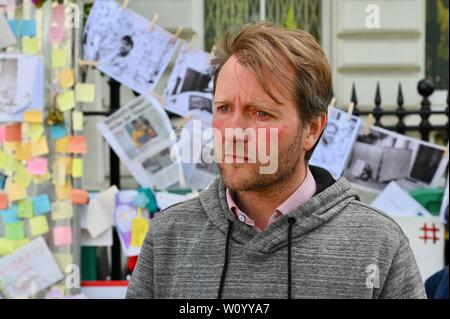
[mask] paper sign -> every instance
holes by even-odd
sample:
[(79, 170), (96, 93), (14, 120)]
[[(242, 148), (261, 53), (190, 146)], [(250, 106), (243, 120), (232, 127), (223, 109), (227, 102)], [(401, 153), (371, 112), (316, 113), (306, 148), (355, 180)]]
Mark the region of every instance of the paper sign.
[(414, 254), (416, 260), (423, 280), (425, 280), (444, 267), (444, 225), (441, 224), (438, 217), (394, 217), (395, 221), (399, 224), (409, 241), (409, 244)]
[(22, 52), (27, 54), (31, 54), (35, 55), (39, 53), (39, 43), (37, 38), (32, 38), (24, 37), (26, 38), (22, 38)]
[(25, 37), (35, 37), (36, 35), (36, 21), (33, 19), (29, 20), (22, 20), (22, 36)]
[(18, 249), (13, 253), (0, 259), (0, 276), (2, 279), (2, 287), (6, 295), (11, 298), (23, 298), (31, 296), (64, 278), (56, 263), (46, 243), (42, 237), (39, 237)]
[(58, 220), (69, 219), (73, 217), (73, 207), (70, 200), (62, 200), (64, 201), (59, 201), (52, 203), (52, 211), (51, 216), (52, 214), (52, 220)]
[(18, 214), (18, 210), (16, 206), (14, 205), (7, 209), (0, 211), (0, 215), (4, 224), (13, 223), (11, 222), (16, 222), (20, 221)]
[(74, 84), (74, 69), (68, 68), (70, 69), (65, 69), (59, 72), (58, 75), (59, 80), (61, 87), (67, 89), (71, 88)]
[(74, 131), (82, 131), (83, 129), (83, 112), (75, 111), (73, 111), (72, 114), (72, 126)]
[(61, 68), (66, 66), (66, 57), (67, 53), (66, 50), (62, 49), (58, 49), (54, 48), (51, 53), (52, 65), (53, 68)]
[(19, 123), (16, 124), (8, 125), (5, 126), (5, 141), (8, 142), (20, 142), (21, 140), (21, 124)]
[(47, 158), (39, 157), (31, 159), (28, 163), (28, 171), (30, 174), (42, 176), (43, 175), (47, 172), (47, 168), (48, 160)]
[(33, 237), (41, 235), (48, 233), (49, 229), (47, 219), (44, 214), (41, 216), (34, 217), (30, 219), (29, 218), (29, 223), (31, 231), (31, 233)]
[(74, 92), (73, 90), (69, 90), (58, 95), (57, 99), (59, 108), (63, 112), (71, 109), (75, 107), (75, 97)]
[(72, 177), (77, 178), (79, 178), (83, 176), (83, 160), (80, 158), (74, 158), (72, 161)]
[(18, 209), (17, 207), (18, 212), (18, 216), (21, 218), (29, 218), (33, 217), (33, 204), (31, 199), (25, 199), (18, 202)]
[(8, 197), (6, 193), (0, 193), (0, 210), (2, 210), (8, 208), (9, 204)]
[(38, 124), (42, 123), (43, 119), (42, 112), (38, 110), (30, 110), (24, 112), (24, 122), (31, 123), (38, 123)]
[(69, 152), (77, 154), (83, 154), (87, 152), (86, 136), (78, 135), (77, 136), (73, 136), (70, 138), (68, 148)]
[(95, 87), (93, 84), (85, 83), (77, 83), (76, 86), (76, 99), (78, 102), (89, 103), (93, 103), (95, 99)]
[(51, 205), (47, 194), (43, 194), (37, 196), (32, 199), (32, 204), (34, 213), (37, 215), (48, 213), (51, 211)]
[(58, 124), (54, 125), (53, 124), (50, 128), (51, 132), (51, 139), (56, 140), (54, 139), (59, 139), (66, 136), (67, 134), (64, 125)]
[(72, 242), (72, 230), (71, 226), (57, 226), (53, 228), (53, 240), (55, 245), (57, 246), (66, 245), (70, 245)]
[(14, 222), (6, 224), (5, 225), (5, 236), (7, 239), (16, 240), (20, 240), (24, 239), (24, 231), (23, 222), (19, 221), (18, 222)]
[(78, 189), (72, 189), (72, 203), (78, 205), (84, 205), (88, 203), (88, 199), (89, 199), (88, 193), (86, 190)]

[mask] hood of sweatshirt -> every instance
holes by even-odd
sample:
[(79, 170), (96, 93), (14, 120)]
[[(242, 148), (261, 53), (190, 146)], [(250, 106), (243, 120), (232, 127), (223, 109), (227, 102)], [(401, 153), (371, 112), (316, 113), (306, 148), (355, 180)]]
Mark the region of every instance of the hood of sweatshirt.
[[(282, 217), (270, 225), (263, 232), (257, 232), (237, 219), (235, 215), (230, 212), (226, 198), (226, 188), (220, 177), (216, 178), (207, 189), (200, 193), (199, 198), (202, 205), (211, 223), (225, 234), (230, 231), (230, 239), (241, 245), (246, 249), (263, 253), (269, 253), (287, 246), (288, 242), (288, 231), (293, 238), (298, 238), (319, 227), (333, 218), (338, 214), (353, 200), (360, 200), (359, 196), (355, 192), (351, 190), (351, 185), (345, 178), (341, 178), (336, 181), (327, 170), (310, 165), (309, 167), (315, 179), (317, 190), (315, 194), (309, 201), (298, 207), (293, 211)], [(291, 229), (289, 229), (289, 219), (292, 224)], [(232, 225), (232, 231), (229, 230)]]

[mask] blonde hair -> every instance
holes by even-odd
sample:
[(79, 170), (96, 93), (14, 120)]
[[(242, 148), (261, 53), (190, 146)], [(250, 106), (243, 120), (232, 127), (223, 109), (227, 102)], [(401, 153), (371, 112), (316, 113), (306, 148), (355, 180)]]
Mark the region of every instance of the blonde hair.
[[(276, 103), (280, 103), (265, 80), (268, 76), (275, 80), (277, 87), (283, 91), (288, 91), (298, 108), (301, 124), (309, 123), (313, 118), (326, 113), (332, 95), (331, 72), (327, 59), (322, 49), (312, 35), (305, 31), (297, 29), (293, 30), (284, 28), (269, 22), (252, 23), (227, 32), (223, 36), (216, 44), (215, 56), (211, 59), (211, 64), (215, 67), (214, 82), (214, 92), (216, 87), (217, 77), (222, 67), (230, 57), (234, 55), (240, 64), (248, 68), (254, 75), (259, 84), (269, 97), (273, 99)], [(305, 155), (308, 160), (314, 148)]]

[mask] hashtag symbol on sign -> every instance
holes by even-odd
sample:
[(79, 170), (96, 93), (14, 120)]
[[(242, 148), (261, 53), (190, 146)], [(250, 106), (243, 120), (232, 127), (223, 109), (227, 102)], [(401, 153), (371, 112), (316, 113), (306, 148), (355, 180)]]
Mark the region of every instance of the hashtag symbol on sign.
[[(422, 228), (419, 229), (423, 232), (423, 236), (418, 237), (423, 240), (426, 244), (428, 239), (433, 241), (433, 244), (440, 239), (437, 236), (437, 231), (439, 231), (439, 228), (436, 228), (435, 224), (433, 222), (432, 227), (428, 227), (426, 222)], [(432, 234), (432, 236), (429, 236), (429, 232), (433, 233)]]

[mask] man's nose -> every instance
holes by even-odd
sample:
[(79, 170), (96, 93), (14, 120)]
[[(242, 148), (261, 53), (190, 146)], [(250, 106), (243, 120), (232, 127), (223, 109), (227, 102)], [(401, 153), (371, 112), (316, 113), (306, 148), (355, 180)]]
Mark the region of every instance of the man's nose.
[(237, 112), (236, 112), (230, 120), (228, 128), (235, 130), (233, 136), (232, 134), (233, 142), (242, 141), (246, 143), (246, 141), (247, 143), (249, 138), (247, 134), (243, 134), (245, 133), (243, 132), (249, 128), (249, 124), (243, 116)]

